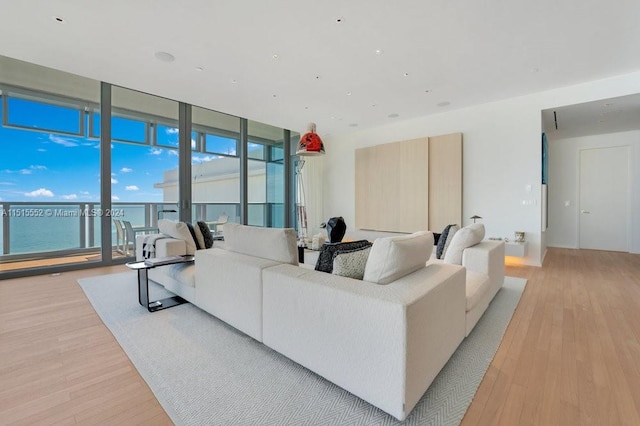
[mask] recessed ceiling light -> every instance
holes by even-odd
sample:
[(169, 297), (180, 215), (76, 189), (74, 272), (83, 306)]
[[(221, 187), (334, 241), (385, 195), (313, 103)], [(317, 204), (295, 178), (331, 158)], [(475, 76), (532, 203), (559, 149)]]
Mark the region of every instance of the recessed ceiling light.
[(277, 94), (273, 94), (272, 96), (273, 98), (277, 98)]
[(310, 108), (307, 106), (305, 106), (304, 109), (307, 110)]
[(407, 73), (406, 71), (403, 75), (404, 77), (408, 77), (409, 75), (408, 71)]
[(375, 107), (378, 105), (376, 104), (372, 104), (371, 107)]
[(337, 17), (335, 21), (338, 24), (344, 23), (345, 21), (346, 20), (342, 17)]
[(358, 123), (353, 123), (349, 124), (349, 127), (357, 127), (358, 125)]
[(155, 58), (163, 62), (165, 62), (169, 63), (175, 61), (175, 57), (171, 54), (167, 52), (159, 51), (154, 53)]
[(446, 101), (445, 101), (438, 103), (437, 106), (440, 107), (444, 107), (450, 105), (450, 102)]
[(347, 92), (346, 94), (347, 96), (351, 96), (352, 94), (352, 92)]
[(425, 92), (425, 93), (429, 93), (432, 91), (430, 89), (426, 89)]
[(66, 24), (66, 20), (63, 18), (58, 16), (51, 16), (52, 20), (58, 23)]
[(231, 82), (233, 84), (237, 84), (237, 80), (236, 79), (232, 79)]
[(196, 67), (195, 70), (198, 71), (202, 71), (205, 69), (202, 67)]
[(376, 55), (382, 55), (384, 53), (382, 49), (376, 49), (375, 52)]
[(273, 60), (277, 60), (279, 57), (279, 55), (277, 54), (273, 54), (272, 57)]
[(395, 118), (399, 117), (399, 114), (395, 113), (391, 113), (393, 114), (389, 114), (388, 117), (389, 118)]

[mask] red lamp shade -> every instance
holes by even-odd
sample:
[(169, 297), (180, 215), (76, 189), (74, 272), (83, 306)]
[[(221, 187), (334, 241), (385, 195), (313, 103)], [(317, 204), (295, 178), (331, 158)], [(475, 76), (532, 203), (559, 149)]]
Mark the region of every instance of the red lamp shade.
[(325, 154), (324, 146), (322, 140), (316, 132), (316, 126), (314, 122), (309, 124), (308, 132), (303, 135), (300, 139), (296, 153), (298, 155), (321, 155)]

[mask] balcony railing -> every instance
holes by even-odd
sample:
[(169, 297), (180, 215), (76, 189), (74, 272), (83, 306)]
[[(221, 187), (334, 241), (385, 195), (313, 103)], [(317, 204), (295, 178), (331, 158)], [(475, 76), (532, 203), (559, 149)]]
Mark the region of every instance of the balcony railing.
[[(72, 255), (92, 253), (99, 254), (101, 249), (101, 217), (107, 215), (111, 217), (112, 250), (116, 251), (117, 235), (113, 219), (129, 221), (135, 227), (155, 227), (159, 218), (177, 220), (178, 216), (177, 209), (176, 204), (160, 203), (114, 203), (109, 211), (101, 209), (100, 203), (74, 202), (0, 202), (1, 214), (0, 239), (2, 243), (0, 262), (17, 262), (28, 259), (43, 258), (47, 259)], [(214, 221), (222, 214), (229, 216), (229, 222), (239, 222), (240, 204), (193, 203), (192, 220)], [(279, 204), (250, 204), (248, 222), (252, 225), (281, 227), (280, 219), (283, 206)]]

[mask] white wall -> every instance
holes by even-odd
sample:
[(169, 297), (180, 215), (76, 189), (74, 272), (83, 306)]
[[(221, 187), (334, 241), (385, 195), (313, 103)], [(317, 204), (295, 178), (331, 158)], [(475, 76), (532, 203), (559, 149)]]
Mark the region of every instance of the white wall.
[[(482, 216), (488, 236), (513, 238), (514, 231), (525, 231), (529, 242), (528, 256), (522, 262), (540, 266), (544, 250), (541, 229), (541, 110), (550, 108), (640, 92), (640, 72), (482, 105), (385, 125), (375, 128), (333, 137), (324, 137), (327, 154), (324, 160), (324, 217), (340, 215), (344, 217), (348, 227), (355, 224), (354, 149), (361, 147), (421, 137), (458, 132), (463, 132), (463, 225), (470, 223), (469, 217), (475, 214)], [(533, 204), (522, 205), (525, 200)], [(526, 191), (530, 184), (531, 192)]]
[[(579, 243), (578, 239), (579, 191), (579, 160), (580, 150), (590, 148), (629, 146), (631, 155), (630, 168), (630, 185), (631, 203), (630, 215), (631, 219), (630, 230), (632, 236), (631, 251), (636, 253), (640, 251), (640, 131), (632, 131), (609, 134), (580, 137), (549, 141), (549, 224), (547, 239), (548, 246), (554, 247), (577, 248)], [(564, 205), (568, 200), (569, 206)]]

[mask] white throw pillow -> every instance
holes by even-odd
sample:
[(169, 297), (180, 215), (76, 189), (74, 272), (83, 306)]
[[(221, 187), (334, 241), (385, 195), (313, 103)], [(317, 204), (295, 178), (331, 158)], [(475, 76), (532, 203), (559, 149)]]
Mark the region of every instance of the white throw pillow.
[(433, 249), (434, 240), (432, 232), (426, 231), (420, 231), (409, 235), (380, 238), (375, 240), (372, 246), (366, 265), (363, 280), (379, 284), (388, 284), (425, 266), (426, 263), (430, 256)]
[(289, 264), (298, 265), (298, 252), (295, 231), (291, 228), (267, 228), (243, 225), (235, 223), (226, 223), (224, 229), (224, 235), (225, 247), (231, 251)]
[(370, 246), (364, 248), (341, 252), (337, 252), (334, 256), (333, 261), (333, 268), (332, 273), (336, 275), (362, 280), (363, 278), (367, 261), (371, 248)]
[(457, 231), (454, 236), (446, 251), (443, 259), (445, 263), (462, 265), (462, 256), (464, 249), (475, 245), (481, 242), (485, 235), (485, 231), (484, 224), (480, 223), (476, 223), (463, 228)]
[(167, 235), (173, 238), (184, 240), (186, 245), (186, 255), (194, 255), (196, 251), (196, 245), (187, 225), (183, 222), (176, 222), (166, 219), (160, 219), (158, 222), (158, 228), (160, 233)]

